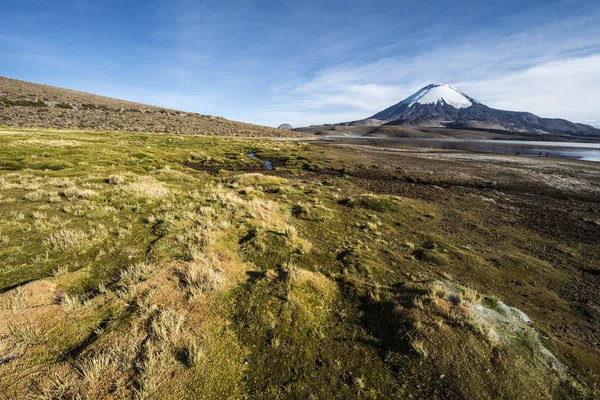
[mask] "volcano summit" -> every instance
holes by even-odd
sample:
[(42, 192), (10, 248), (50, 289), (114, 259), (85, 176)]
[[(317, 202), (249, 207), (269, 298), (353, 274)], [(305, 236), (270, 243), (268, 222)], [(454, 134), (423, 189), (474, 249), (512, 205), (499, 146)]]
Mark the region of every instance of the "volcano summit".
[(532, 135), (549, 135), (600, 136), (600, 130), (588, 125), (572, 122), (562, 119), (556, 119), (542, 118), (531, 113), (500, 110), (488, 107), (457, 89), (447, 84), (430, 84), (398, 103), (368, 118), (363, 120), (340, 124), (348, 126), (356, 126), (391, 125), (427, 128), (431, 127), (509, 132)]

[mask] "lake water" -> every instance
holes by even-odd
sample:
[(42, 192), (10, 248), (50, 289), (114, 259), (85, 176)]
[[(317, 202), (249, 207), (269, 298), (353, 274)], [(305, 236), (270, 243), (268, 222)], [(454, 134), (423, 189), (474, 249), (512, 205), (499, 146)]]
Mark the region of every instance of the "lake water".
[(401, 138), (346, 136), (329, 136), (321, 140), (331, 141), (358, 140), (367, 144), (381, 145), (386, 142), (396, 145), (431, 148), (436, 148), (467, 151), (516, 155), (542, 157), (575, 159), (585, 161), (600, 162), (600, 143), (531, 141), (511, 140), (465, 139), (431, 138)]
[[(267, 170), (274, 170), (273, 164), (271, 161), (267, 160), (261, 160), (265, 166)], [(258, 157), (252, 152), (246, 154), (249, 157), (258, 159)]]

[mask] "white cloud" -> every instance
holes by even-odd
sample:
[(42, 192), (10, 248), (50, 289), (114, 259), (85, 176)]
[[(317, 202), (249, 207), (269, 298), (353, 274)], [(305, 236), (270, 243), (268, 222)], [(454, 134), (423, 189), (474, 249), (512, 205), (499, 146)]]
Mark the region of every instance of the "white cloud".
[(596, 124), (600, 121), (600, 104), (597, 97), (600, 92), (600, 54), (546, 63), (496, 79), (458, 83), (460, 88), (483, 103), (495, 108), (531, 112), (543, 117), (556, 118), (563, 118), (583, 123)]
[[(471, 96), (492, 107), (531, 112), (547, 117), (558, 117), (586, 123), (599, 123), (600, 111), (593, 97), (600, 87), (600, 37), (597, 30), (600, 17), (593, 15), (540, 26), (501, 37), (495, 32), (482, 32), (455, 42), (433, 47), (413, 56), (388, 58), (357, 65), (350, 64), (340, 65), (319, 71), (314, 77), (290, 88), (284, 93), (278, 92), (268, 109), (289, 116), (287, 122), (297, 125), (341, 122), (345, 119), (325, 119), (345, 116), (347, 121), (365, 118), (400, 101), (427, 84), (441, 82), (453, 84)], [(269, 124), (271, 119), (262, 119), (257, 115), (256, 120)], [(264, 115), (275, 115), (272, 113), (258, 113)]]

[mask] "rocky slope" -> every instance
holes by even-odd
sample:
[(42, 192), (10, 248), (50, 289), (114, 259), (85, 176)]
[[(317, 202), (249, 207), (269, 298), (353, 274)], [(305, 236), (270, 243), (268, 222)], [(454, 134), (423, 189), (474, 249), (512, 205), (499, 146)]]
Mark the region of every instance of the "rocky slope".
[(305, 134), (228, 120), (222, 117), (205, 115), (168, 109), (44, 85), (0, 77), (0, 126), (80, 129), (106, 131), (144, 132), (233, 136), (258, 136), (265, 137), (302, 136)]

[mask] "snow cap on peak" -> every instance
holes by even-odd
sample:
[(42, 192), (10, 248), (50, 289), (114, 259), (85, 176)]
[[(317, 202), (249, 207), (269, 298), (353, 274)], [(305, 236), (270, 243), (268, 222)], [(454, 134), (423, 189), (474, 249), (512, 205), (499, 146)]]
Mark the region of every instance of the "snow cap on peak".
[(471, 99), (457, 89), (447, 84), (431, 84), (426, 86), (402, 102), (410, 107), (417, 103), (422, 104), (434, 104), (443, 103), (458, 109), (471, 107), (475, 101)]

